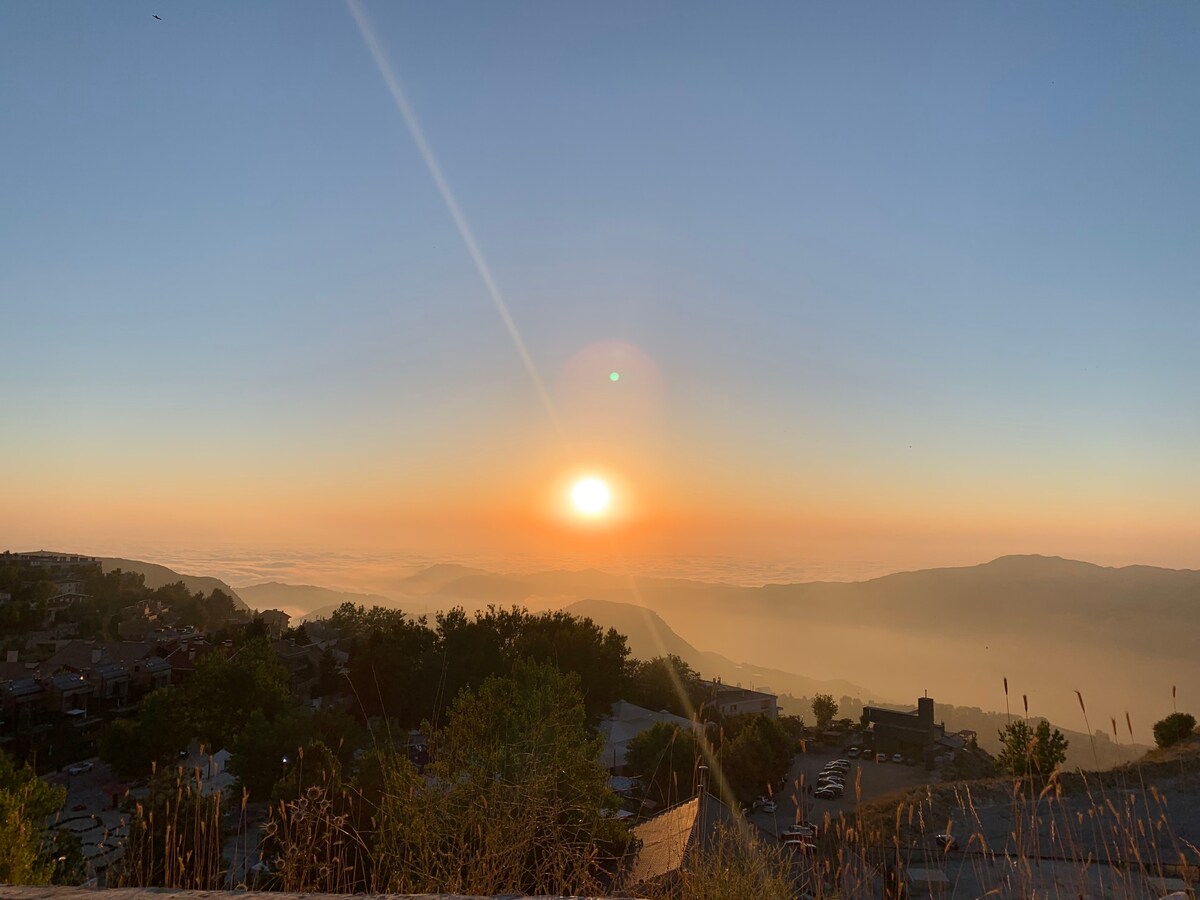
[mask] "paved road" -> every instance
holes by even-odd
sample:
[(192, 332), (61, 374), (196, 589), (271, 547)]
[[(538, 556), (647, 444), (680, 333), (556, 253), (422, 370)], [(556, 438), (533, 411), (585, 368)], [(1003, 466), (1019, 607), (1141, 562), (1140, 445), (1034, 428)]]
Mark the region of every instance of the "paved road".
[(47, 783), (67, 788), (67, 798), (61, 811), (51, 822), (51, 827), (71, 831), (80, 839), (82, 852), (90, 867), (107, 865), (119, 857), (127, 829), (126, 817), (121, 810), (111, 808), (109, 799), (103, 793), (104, 786), (118, 780), (108, 766), (97, 758), (92, 758), (93, 770), (79, 775), (72, 775), (65, 769), (43, 776)]

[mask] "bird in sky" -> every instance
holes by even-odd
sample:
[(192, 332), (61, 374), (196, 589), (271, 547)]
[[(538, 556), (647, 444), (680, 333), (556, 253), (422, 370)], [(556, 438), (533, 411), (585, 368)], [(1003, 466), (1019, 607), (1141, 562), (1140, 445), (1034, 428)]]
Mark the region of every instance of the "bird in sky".
[(157, 20), (162, 21), (162, 20), (161, 16), (154, 14), (153, 13), (153, 18)]

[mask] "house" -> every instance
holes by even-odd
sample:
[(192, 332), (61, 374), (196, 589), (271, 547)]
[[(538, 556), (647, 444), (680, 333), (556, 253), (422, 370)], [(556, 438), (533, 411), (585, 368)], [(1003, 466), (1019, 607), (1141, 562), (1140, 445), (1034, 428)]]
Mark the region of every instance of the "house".
[(861, 718), (862, 727), (872, 736), (870, 744), (876, 752), (890, 754), (898, 753), (917, 758), (922, 758), (932, 751), (936, 743), (945, 737), (945, 727), (934, 722), (934, 702), (932, 698), (924, 697), (918, 699), (918, 709), (910, 711), (902, 711), (869, 706), (865, 706)]
[(194, 743), (189, 749), (187, 756), (179, 761), (178, 768), (190, 777), (193, 783), (198, 781), (202, 797), (221, 793), (231, 797), (237, 778), (226, 770), (232, 753), (223, 749), (209, 755), (203, 746)]
[(765, 715), (772, 719), (777, 719), (779, 711), (777, 695), (771, 693), (727, 685), (719, 680), (704, 683), (710, 688), (710, 698), (709, 703), (717, 709), (723, 717), (747, 714), (758, 714)]
[(148, 692), (169, 685), (171, 681), (171, 664), (159, 655), (158, 643), (151, 641), (90, 641), (74, 640), (59, 649), (37, 667), (39, 673), (52, 676), (64, 672), (77, 673), (87, 678), (100, 692), (103, 701), (100, 706), (105, 712), (116, 712), (134, 703)]
[(282, 636), (288, 629), (290, 619), (290, 615), (277, 609), (271, 609), (256, 614), (257, 618), (261, 618), (268, 631), (272, 636), (277, 638)]
[(27, 742), (35, 735), (49, 729), (45, 708), (46, 691), (38, 679), (24, 675), (0, 684), (0, 708), (2, 712), (0, 728), (0, 743), (7, 743), (17, 740)]
[(316, 645), (298, 645), (294, 640), (276, 640), (271, 643), (273, 651), (288, 670), (290, 687), (293, 694), (301, 699), (308, 700), (318, 678), (322, 650)]
[(620, 699), (613, 705), (609, 715), (600, 720), (599, 731), (604, 743), (599, 762), (613, 774), (622, 774), (626, 763), (626, 756), (629, 742), (638, 735), (651, 729), (658, 723), (674, 724), (685, 730), (700, 726), (690, 720), (663, 710), (655, 712)]

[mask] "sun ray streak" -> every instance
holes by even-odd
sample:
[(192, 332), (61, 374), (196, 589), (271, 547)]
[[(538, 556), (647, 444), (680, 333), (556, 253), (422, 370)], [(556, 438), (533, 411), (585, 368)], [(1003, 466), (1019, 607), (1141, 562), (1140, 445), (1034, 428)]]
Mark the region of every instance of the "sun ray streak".
[(383, 80), (397, 107), (478, 272), (547, 413), (560, 437), (564, 436), (555, 408), (500, 289), (483, 254), (391, 65), (379, 42), (359, 0), (346, 0), (347, 6)]

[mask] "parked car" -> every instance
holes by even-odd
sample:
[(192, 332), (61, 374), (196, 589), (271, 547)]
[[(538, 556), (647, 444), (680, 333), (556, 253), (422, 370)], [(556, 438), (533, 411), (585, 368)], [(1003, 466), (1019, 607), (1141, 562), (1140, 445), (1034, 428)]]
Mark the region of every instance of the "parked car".
[(862, 751), (860, 747), (850, 747), (847, 752), (847, 754), (850, 759), (854, 759), (858, 757)]
[(895, 753), (892, 757), (892, 762), (895, 763), (900, 764), (904, 762), (904, 758), (903, 754), (899, 753)]
[(89, 761), (84, 761), (71, 766), (67, 771), (72, 776), (84, 774), (93, 770), (95, 765)]
[(780, 836), (785, 841), (790, 838), (801, 838), (807, 840), (814, 840), (817, 835), (816, 828), (810, 824), (804, 824), (798, 823), (796, 824), (787, 826), (781, 831)]
[(841, 794), (832, 787), (822, 787), (815, 791), (813, 796), (818, 799), (828, 800), (833, 799), (837, 799)]
[(791, 839), (784, 841), (783, 846), (794, 853), (801, 853), (808, 854), (815, 853), (817, 849), (816, 845), (810, 842), (800, 839)]
[(767, 813), (775, 813), (777, 808), (774, 801), (769, 800), (761, 804), (760, 811)]
[(886, 762), (888, 758), (886, 754), (882, 753), (876, 753), (876, 762), (881, 763)]
[(949, 834), (942, 833), (937, 835), (935, 839), (939, 848), (948, 851), (955, 851), (960, 848), (955, 838)]

